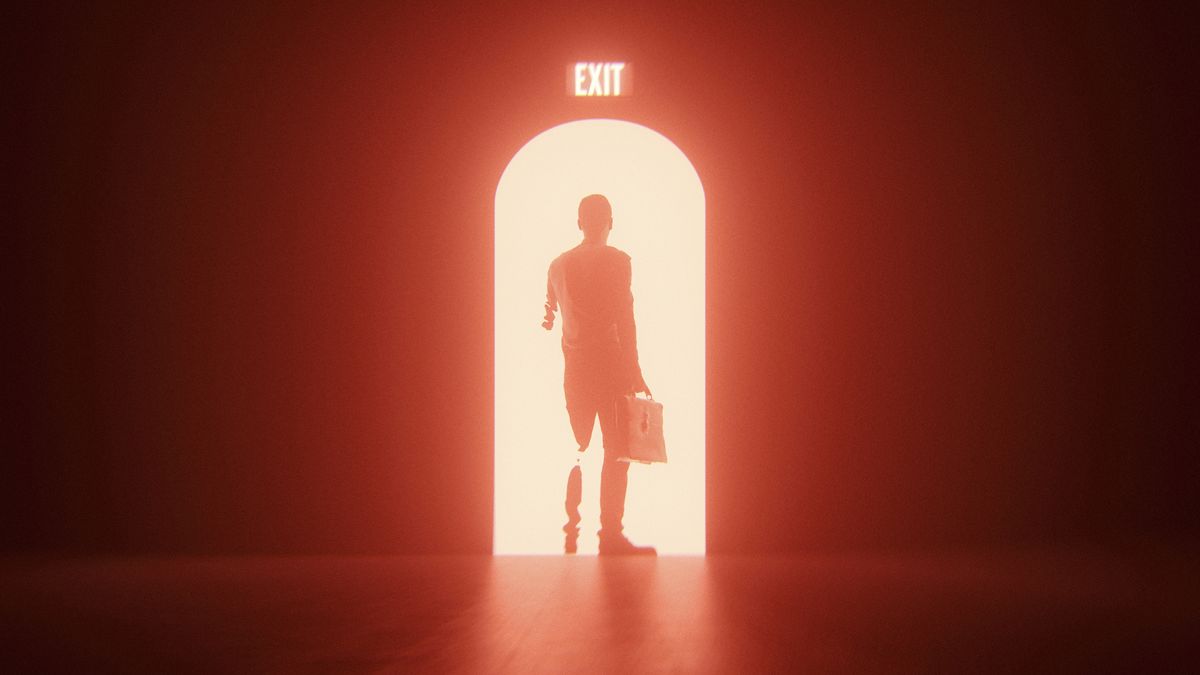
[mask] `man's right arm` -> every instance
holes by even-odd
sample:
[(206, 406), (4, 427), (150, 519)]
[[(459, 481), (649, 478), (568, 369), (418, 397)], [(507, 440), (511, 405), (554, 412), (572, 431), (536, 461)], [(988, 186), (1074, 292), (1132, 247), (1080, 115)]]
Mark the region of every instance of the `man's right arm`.
[(626, 254), (621, 260), (621, 292), (616, 320), (623, 365), (626, 372), (627, 389), (635, 392), (648, 391), (641, 372), (638, 353), (636, 327), (633, 309), (633, 297), (631, 289), (631, 260)]
[(555, 317), (555, 313), (558, 308), (558, 302), (552, 279), (552, 267), (547, 273), (547, 288), (546, 301), (544, 305), (545, 312), (542, 327), (548, 331), (552, 329)]

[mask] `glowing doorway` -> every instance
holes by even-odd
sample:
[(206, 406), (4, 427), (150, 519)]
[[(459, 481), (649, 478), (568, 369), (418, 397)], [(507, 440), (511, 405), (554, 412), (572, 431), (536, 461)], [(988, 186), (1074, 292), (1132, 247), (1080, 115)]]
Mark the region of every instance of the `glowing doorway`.
[[(656, 546), (660, 554), (704, 554), (705, 548), (705, 207), (703, 187), (691, 162), (669, 139), (643, 126), (626, 121), (594, 119), (567, 123), (542, 132), (520, 149), (507, 166), (497, 188), (495, 210), (495, 463), (494, 550), (496, 554), (562, 554), (563, 548), (564, 500), (568, 473), (579, 457), (564, 406), (561, 319), (550, 333), (541, 328), (549, 262), (581, 241), (575, 213), (580, 199), (591, 192), (605, 194), (612, 204), (614, 221), (609, 243), (632, 256), (634, 305), (641, 365), (647, 383), (665, 408), (665, 430), (669, 463), (630, 466), (624, 530), (633, 542)], [(599, 518), (600, 432), (598, 423), (591, 447), (582, 457), (583, 495), (579, 554), (595, 553)]]

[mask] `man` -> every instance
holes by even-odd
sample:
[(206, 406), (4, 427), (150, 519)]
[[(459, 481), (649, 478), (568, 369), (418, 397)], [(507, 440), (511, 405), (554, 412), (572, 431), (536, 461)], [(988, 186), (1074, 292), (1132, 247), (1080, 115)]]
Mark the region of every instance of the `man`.
[[(588, 448), (597, 416), (600, 422), (604, 453), (601, 475), (599, 550), (600, 555), (655, 555), (654, 547), (635, 546), (621, 533), (629, 463), (618, 460), (627, 455), (615, 415), (621, 396), (640, 391), (649, 393), (639, 366), (631, 287), (631, 260), (627, 254), (606, 244), (613, 223), (611, 207), (605, 196), (595, 194), (582, 198), (578, 211), (578, 226), (584, 235), (582, 243), (558, 256), (549, 266), (544, 328), (552, 329), (555, 311), (562, 309), (562, 347), (565, 361), (564, 388), (568, 413), (580, 453)], [(567, 534), (566, 552), (574, 552), (578, 532), (581, 473), (577, 465), (569, 475), (566, 506), (569, 519), (563, 529)]]

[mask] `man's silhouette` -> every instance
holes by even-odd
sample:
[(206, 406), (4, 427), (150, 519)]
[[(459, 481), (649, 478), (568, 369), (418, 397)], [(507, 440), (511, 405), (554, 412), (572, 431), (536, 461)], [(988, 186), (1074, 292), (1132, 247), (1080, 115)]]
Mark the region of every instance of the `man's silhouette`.
[[(597, 416), (600, 422), (604, 452), (601, 476), (599, 554), (655, 554), (654, 548), (635, 546), (621, 533), (629, 464), (618, 459), (627, 456), (622, 435), (617, 428), (617, 404), (623, 395), (640, 391), (649, 392), (639, 366), (631, 286), (631, 257), (606, 243), (613, 223), (610, 203), (603, 195), (595, 194), (582, 198), (578, 211), (578, 225), (583, 234), (582, 243), (558, 256), (549, 266), (544, 328), (552, 329), (555, 311), (562, 309), (562, 347), (565, 361), (564, 388), (568, 414), (580, 453), (588, 448)], [(567, 534), (566, 550), (573, 553), (578, 532), (581, 476), (577, 465), (569, 476), (566, 506), (569, 519), (563, 529)]]

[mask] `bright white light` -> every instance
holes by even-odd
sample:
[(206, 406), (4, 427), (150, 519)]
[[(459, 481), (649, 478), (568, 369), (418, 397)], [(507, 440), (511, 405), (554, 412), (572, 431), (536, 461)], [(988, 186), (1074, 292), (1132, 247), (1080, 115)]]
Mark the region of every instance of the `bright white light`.
[(583, 96), (587, 95), (584, 85), (586, 74), (587, 63), (576, 63), (574, 68), (575, 84), (574, 92), (576, 96)]
[(625, 62), (577, 62), (571, 71), (573, 75), (573, 91), (575, 96), (598, 96), (605, 97), (622, 95), (622, 73), (626, 67)]
[[(701, 181), (686, 156), (665, 137), (643, 126), (618, 120), (584, 120), (553, 127), (531, 140), (514, 156), (499, 182), (495, 208), (495, 496), (494, 551), (498, 554), (562, 553), (566, 478), (578, 455), (566, 413), (562, 382), (561, 315), (551, 333), (541, 327), (548, 264), (555, 256), (579, 243), (581, 236), (576, 224), (578, 200), (590, 193), (604, 193), (612, 203), (614, 223), (608, 243), (631, 254), (641, 367), (648, 384), (664, 406), (668, 464), (630, 466), (625, 520), (626, 534), (636, 543), (651, 544), (667, 555), (704, 553), (705, 387), (704, 313), (705, 207)], [(598, 422), (590, 449), (583, 456), (584, 485), (579, 553), (595, 553), (602, 446)]]

